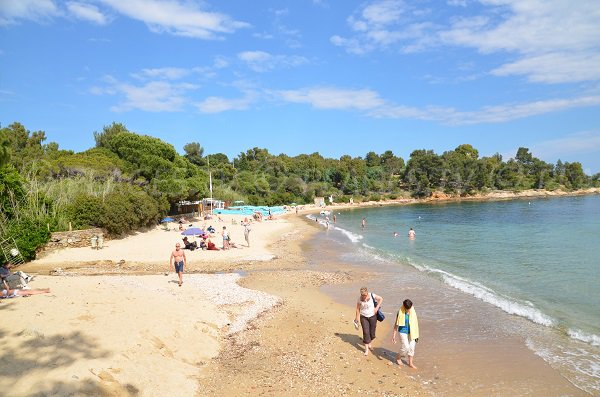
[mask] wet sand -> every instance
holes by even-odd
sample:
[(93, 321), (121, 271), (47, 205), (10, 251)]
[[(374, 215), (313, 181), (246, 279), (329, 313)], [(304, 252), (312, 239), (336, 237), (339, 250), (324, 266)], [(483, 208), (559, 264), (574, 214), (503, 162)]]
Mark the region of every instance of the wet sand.
[[(509, 331), (505, 325), (510, 320), (528, 324), (527, 319), (515, 318), (495, 307), (449, 287), (438, 280), (431, 279), (411, 267), (402, 267), (401, 283), (391, 282), (389, 273), (342, 262), (338, 246), (318, 245), (318, 237), (304, 244), (304, 252), (313, 267), (329, 271), (343, 270), (353, 275), (354, 282), (342, 285), (324, 285), (320, 290), (340, 305), (356, 301), (360, 287), (366, 286), (385, 299), (383, 308), (390, 331), (375, 345), (390, 353), (390, 359), (399, 346), (391, 343), (391, 326), (402, 300), (408, 297), (412, 299), (419, 315), (420, 336), (415, 355), (415, 363), (419, 368), (413, 376), (431, 393), (438, 396), (589, 396), (586, 392), (576, 388), (547, 363), (527, 348), (525, 339)], [(446, 301), (455, 302), (453, 307), (448, 307), (446, 313), (440, 316), (440, 309)], [(435, 311), (430, 308), (437, 305)]]

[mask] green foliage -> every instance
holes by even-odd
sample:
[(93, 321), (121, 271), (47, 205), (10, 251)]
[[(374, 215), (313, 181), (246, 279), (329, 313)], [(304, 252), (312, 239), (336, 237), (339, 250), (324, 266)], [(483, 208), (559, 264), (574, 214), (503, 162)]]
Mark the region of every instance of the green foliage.
[(122, 159), (134, 165), (136, 169), (136, 173), (142, 176), (148, 180), (174, 171), (174, 167), (173, 162), (177, 154), (173, 146), (153, 137), (139, 135), (128, 132), (119, 132), (109, 137), (105, 143), (107, 148), (118, 155)]
[(185, 157), (192, 163), (199, 166), (204, 166), (206, 163), (203, 157), (204, 149), (198, 142), (193, 142), (186, 144), (183, 148), (185, 152)]
[(23, 200), (26, 194), (22, 179), (19, 173), (11, 166), (6, 166), (4, 167), (0, 167), (0, 211), (9, 219), (13, 218), (15, 214), (14, 212), (15, 204)]
[[(6, 232), (6, 236), (14, 239), (17, 246), (21, 254), (25, 260), (30, 260), (35, 259), (37, 248), (44, 245), (50, 239), (50, 233), (45, 222), (38, 220), (27, 218), (18, 220), (18, 222), (11, 222)], [(0, 260), (4, 260), (4, 258), (0, 258)]]
[(69, 206), (65, 209), (65, 213), (72, 224), (72, 227), (77, 230), (89, 228), (89, 227), (100, 226), (100, 215), (104, 213), (104, 205), (102, 197), (83, 194), (78, 194), (73, 200)]
[(255, 147), (230, 160), (224, 153), (206, 155), (199, 142), (185, 144), (183, 155), (178, 154), (173, 146), (159, 139), (130, 132), (123, 124), (114, 122), (95, 133), (96, 147), (80, 153), (61, 150), (55, 142), (44, 143), (46, 137), (43, 131), (30, 132), (18, 122), (0, 130), (0, 202), (3, 218), (35, 225), (50, 225), (52, 230), (65, 230), (70, 222), (77, 228), (92, 226), (105, 227), (112, 234), (122, 234), (155, 222), (180, 200), (198, 200), (209, 195), (209, 170), (212, 176), (214, 198), (230, 201), (242, 200), (249, 204), (268, 205), (313, 203), (315, 197), (334, 196), (336, 203), (348, 202), (352, 196), (355, 202), (414, 197), (429, 197), (434, 190), (443, 190), (451, 194), (464, 195), (497, 189), (518, 191), (525, 189), (575, 189), (600, 185), (599, 176), (587, 177), (580, 163), (564, 163), (560, 161), (552, 165), (534, 157), (526, 147), (519, 148), (514, 158), (505, 162), (499, 154), (481, 158), (473, 146), (465, 144), (439, 155), (430, 150), (414, 150), (406, 162), (389, 150), (383, 153), (367, 152), (364, 158), (344, 155), (337, 159), (323, 157), (318, 152), (291, 157), (285, 154), (273, 155), (266, 149)]
[(78, 195), (66, 211), (71, 218), (73, 223), (77, 228), (98, 227), (104, 228), (112, 235), (121, 235), (145, 226), (156, 224), (164, 210), (159, 203), (140, 188), (129, 185), (119, 185), (104, 197), (85, 195)]
[(97, 148), (108, 147), (108, 142), (113, 136), (123, 132), (129, 132), (123, 124), (114, 122), (108, 126), (104, 126), (102, 131), (93, 133)]

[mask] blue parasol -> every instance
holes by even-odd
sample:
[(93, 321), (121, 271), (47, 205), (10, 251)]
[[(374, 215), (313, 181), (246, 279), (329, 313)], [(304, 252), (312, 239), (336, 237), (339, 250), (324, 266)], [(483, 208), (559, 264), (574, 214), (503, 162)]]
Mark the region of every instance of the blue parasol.
[(170, 217), (166, 217), (162, 219), (161, 222), (161, 223), (170, 222), (174, 221), (174, 219)]
[(193, 227), (194, 228), (190, 228), (182, 232), (181, 235), (201, 235), (205, 233), (202, 229)]

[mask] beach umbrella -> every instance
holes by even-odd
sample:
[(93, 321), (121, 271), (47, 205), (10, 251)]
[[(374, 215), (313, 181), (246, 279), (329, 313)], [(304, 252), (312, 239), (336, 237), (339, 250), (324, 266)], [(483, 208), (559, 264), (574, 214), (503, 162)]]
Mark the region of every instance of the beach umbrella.
[(161, 223), (170, 222), (174, 221), (174, 219), (170, 217), (166, 217), (162, 219), (161, 222)]
[(196, 235), (200, 235), (204, 234), (204, 231), (202, 229), (193, 227), (194, 228), (190, 228), (182, 232), (181, 235), (191, 236)]

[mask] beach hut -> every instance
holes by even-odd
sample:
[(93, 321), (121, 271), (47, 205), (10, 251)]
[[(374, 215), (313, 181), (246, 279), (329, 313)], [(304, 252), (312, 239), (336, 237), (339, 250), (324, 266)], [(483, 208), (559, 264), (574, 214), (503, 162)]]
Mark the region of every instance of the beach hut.
[(325, 201), (324, 197), (315, 197), (314, 199), (314, 203), (315, 205), (320, 207), (325, 206)]

